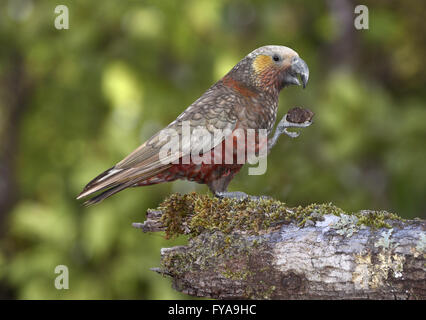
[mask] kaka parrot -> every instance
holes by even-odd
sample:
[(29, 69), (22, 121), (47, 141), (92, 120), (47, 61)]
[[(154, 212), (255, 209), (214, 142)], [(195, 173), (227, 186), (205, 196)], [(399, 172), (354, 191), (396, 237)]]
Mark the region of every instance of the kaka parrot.
[[(190, 134), (196, 128), (203, 127), (213, 134), (213, 130), (223, 130), (223, 137), (214, 141), (207, 152), (208, 156), (214, 158), (218, 151), (224, 152), (226, 139), (235, 139), (234, 133), (238, 130), (265, 129), (267, 136), (271, 133), (276, 120), (279, 94), (282, 89), (290, 85), (303, 85), (304, 89), (309, 79), (309, 70), (307, 65), (294, 50), (284, 46), (269, 45), (261, 47), (251, 52), (239, 62), (221, 79), (214, 84), (171, 123), (166, 128), (157, 133), (118, 163), (95, 178), (87, 184), (76, 199), (81, 199), (103, 191), (85, 202), (86, 205), (97, 203), (110, 196), (127, 188), (143, 186), (182, 179), (206, 184), (215, 195), (223, 197), (238, 197), (245, 194), (241, 192), (227, 192), (228, 185), (234, 176), (243, 167), (243, 163), (207, 162), (181, 161), (189, 156), (194, 145), (185, 143), (175, 152), (168, 152), (165, 159), (160, 156), (162, 147), (167, 143), (167, 139), (163, 139), (161, 134), (163, 130), (173, 130), (178, 137), (182, 137), (182, 123), (189, 123)], [(298, 133), (285, 131), (289, 128), (310, 126), (312, 114), (309, 114), (305, 121), (291, 121), (285, 115), (278, 125), (273, 138), (267, 141), (268, 152), (282, 132), (294, 138)]]

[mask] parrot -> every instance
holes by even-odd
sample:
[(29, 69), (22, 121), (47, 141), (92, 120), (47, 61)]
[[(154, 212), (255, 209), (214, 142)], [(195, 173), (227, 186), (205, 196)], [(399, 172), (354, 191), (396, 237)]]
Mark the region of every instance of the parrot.
[[(216, 139), (202, 152), (204, 156), (214, 159), (217, 154), (231, 152), (235, 156), (235, 148), (225, 149), (225, 143), (231, 139), (234, 143), (236, 138), (235, 133), (252, 129), (264, 129), (269, 137), (276, 122), (280, 90), (291, 85), (301, 85), (305, 88), (309, 78), (309, 70), (306, 62), (299, 57), (298, 53), (289, 47), (277, 45), (268, 45), (257, 48), (242, 59), (221, 79), (214, 84), (164, 129), (158, 132), (119, 162), (90, 181), (76, 198), (80, 199), (92, 196), (83, 204), (91, 205), (99, 202), (127, 188), (145, 186), (182, 179), (207, 185), (214, 195), (220, 197), (240, 198), (248, 195), (243, 192), (227, 192), (228, 185), (245, 163), (213, 161), (196, 162), (191, 159), (191, 152), (195, 147), (206, 146), (201, 143), (196, 144), (185, 142), (175, 152), (161, 153), (168, 140), (163, 138), (165, 130), (172, 131), (178, 137), (183, 137), (183, 124), (187, 123), (190, 134), (198, 128), (204, 128), (211, 134), (216, 130), (222, 130), (223, 136)], [(285, 115), (278, 125), (272, 139), (267, 140), (268, 153), (282, 133), (295, 138), (299, 133), (287, 131), (287, 128), (300, 128), (309, 126), (312, 122), (310, 118), (302, 123), (290, 122)], [(256, 135), (256, 151), (260, 143)]]

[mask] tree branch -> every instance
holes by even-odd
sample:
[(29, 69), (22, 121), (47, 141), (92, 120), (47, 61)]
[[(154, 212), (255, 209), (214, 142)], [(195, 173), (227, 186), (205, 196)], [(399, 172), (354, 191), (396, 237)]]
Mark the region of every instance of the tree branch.
[(239, 201), (227, 199), (218, 199), (193, 193), (185, 195), (174, 194), (163, 202), (157, 210), (148, 210), (147, 219), (144, 223), (135, 223), (134, 227), (140, 228), (145, 232), (165, 231), (168, 238), (180, 234), (187, 234), (190, 238), (188, 245), (161, 249), (161, 267), (152, 270), (172, 278), (174, 289), (189, 295), (222, 299), (426, 299), (425, 249), (426, 245), (425, 221), (419, 219), (404, 221), (394, 214), (383, 211), (365, 211), (349, 214), (331, 204), (313, 205), (305, 207), (290, 208), (281, 202), (269, 199)]

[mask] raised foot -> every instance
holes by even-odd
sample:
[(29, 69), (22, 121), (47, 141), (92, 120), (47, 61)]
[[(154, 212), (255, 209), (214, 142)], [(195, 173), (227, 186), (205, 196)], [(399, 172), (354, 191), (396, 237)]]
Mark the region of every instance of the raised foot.
[(299, 132), (291, 132), (286, 129), (291, 128), (304, 128), (309, 126), (312, 124), (312, 120), (308, 120), (301, 123), (289, 122), (287, 118), (288, 118), (288, 115), (285, 115), (281, 120), (277, 126), (276, 130), (276, 134), (280, 135), (284, 133), (285, 134), (292, 138), (295, 138), (299, 136)]
[(234, 199), (239, 201), (248, 200), (255, 200), (255, 201), (263, 199), (272, 199), (271, 197), (267, 196), (255, 196), (249, 195), (243, 192), (237, 191), (233, 192), (229, 192), (225, 191), (226, 192), (215, 192), (215, 196), (222, 199), (225, 198)]
[(268, 154), (273, 147), (274, 147), (278, 140), (279, 136), (283, 133), (292, 138), (295, 138), (299, 136), (299, 132), (291, 132), (286, 129), (291, 128), (304, 128), (309, 126), (312, 124), (313, 112), (308, 109), (304, 109), (299, 107), (295, 107), (290, 110), (281, 120), (278, 124), (274, 133), (273, 137), (268, 140)]

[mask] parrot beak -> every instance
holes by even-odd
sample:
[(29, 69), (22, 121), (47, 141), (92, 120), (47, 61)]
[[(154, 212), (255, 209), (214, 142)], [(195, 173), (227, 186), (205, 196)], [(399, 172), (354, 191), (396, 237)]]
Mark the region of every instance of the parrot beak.
[[(294, 57), (292, 60), (290, 67), (286, 70), (286, 73), (283, 80), (283, 85), (286, 86), (294, 84), (292, 85), (301, 85), (300, 81), (301, 81), (303, 86), (303, 88), (305, 88), (309, 78), (309, 70), (307, 64), (299, 57)], [(300, 76), (300, 80), (299, 79)]]

